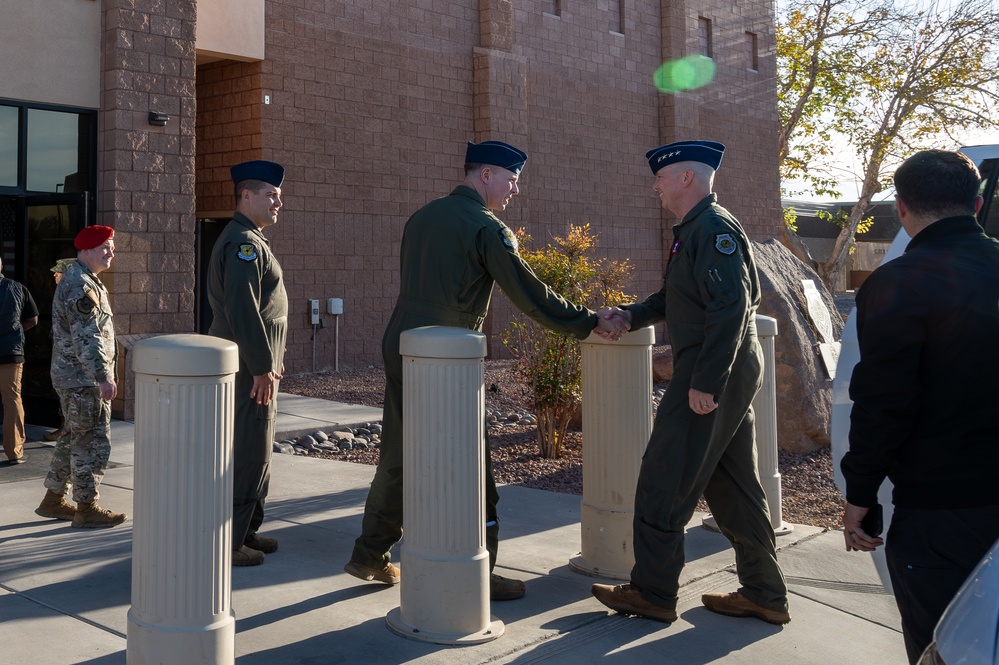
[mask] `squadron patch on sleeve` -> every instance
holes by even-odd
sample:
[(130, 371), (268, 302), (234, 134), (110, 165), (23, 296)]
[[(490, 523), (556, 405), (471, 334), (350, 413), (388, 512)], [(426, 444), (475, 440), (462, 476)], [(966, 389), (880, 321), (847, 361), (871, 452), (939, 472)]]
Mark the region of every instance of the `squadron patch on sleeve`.
[(253, 261), (258, 258), (258, 254), (253, 244), (240, 244), (237, 251), (237, 256), (240, 260), (247, 261)]
[(721, 253), (725, 255), (732, 255), (737, 250), (737, 244), (731, 234), (725, 233), (727, 234), (720, 234), (716, 235), (715, 248)]
[(504, 245), (513, 250), (517, 251), (519, 247), (519, 244), (515, 234), (509, 227), (503, 227), (502, 232)]
[(73, 308), (78, 314), (84, 318), (89, 318), (99, 304), (99, 297), (92, 291), (87, 291), (83, 297), (79, 298), (73, 306)]

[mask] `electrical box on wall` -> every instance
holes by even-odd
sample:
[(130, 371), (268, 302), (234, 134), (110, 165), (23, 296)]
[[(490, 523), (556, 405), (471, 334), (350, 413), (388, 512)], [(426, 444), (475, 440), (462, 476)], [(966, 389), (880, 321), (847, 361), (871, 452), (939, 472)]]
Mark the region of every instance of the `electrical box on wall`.
[(328, 298), (328, 313), (332, 315), (338, 315), (343, 314), (343, 300), (340, 298)]
[(318, 325), (320, 322), (320, 316), (319, 299), (311, 299), (308, 301), (309, 307), (310, 323), (313, 325)]

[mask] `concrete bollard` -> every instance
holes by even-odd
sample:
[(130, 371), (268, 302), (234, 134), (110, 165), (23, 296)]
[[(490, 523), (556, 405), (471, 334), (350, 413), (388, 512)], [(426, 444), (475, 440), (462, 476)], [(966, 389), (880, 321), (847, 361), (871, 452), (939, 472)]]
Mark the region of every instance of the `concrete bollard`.
[(127, 664), (225, 665), (234, 663), (234, 616), (231, 603), (232, 446), (234, 407), (234, 375), (238, 368), (237, 346), (231, 342), (203, 335), (181, 334), (150, 338), (137, 343), (132, 352), (136, 383), (134, 510), (131, 607), (127, 615)]
[(763, 384), (753, 403), (756, 420), (755, 425), (759, 473), (770, 511), (771, 523), (776, 535), (785, 535), (793, 531), (793, 526), (782, 522), (782, 503), (781, 476), (778, 469), (775, 361), (775, 338), (778, 334), (776, 318), (756, 315), (757, 330), (764, 357), (764, 369)]
[(583, 444), (583, 497), (581, 505), (581, 552), (568, 563), (577, 572), (627, 581), (634, 563), (633, 536), (634, 501), (641, 461), (651, 433), (653, 416), (652, 401), (652, 347), (655, 332), (651, 326), (624, 334), (619, 341), (609, 342), (592, 333), (582, 344)]
[[(776, 423), (775, 338), (778, 334), (776, 318), (756, 315), (756, 322), (758, 338), (762, 348), (764, 359), (764, 371), (762, 387), (754, 399), (753, 404), (758, 462), (758, 470), (769, 508), (771, 524), (777, 536), (790, 534), (794, 527), (782, 521), (782, 503), (781, 478), (778, 468), (777, 428)], [(718, 530), (713, 518), (707, 515), (702, 522), (703, 526), (714, 531)]]
[(403, 357), (403, 430), (404, 516), (405, 534), (401, 550), (400, 607), (390, 611), (385, 619), (390, 629), (406, 637), (439, 644), (462, 645), (484, 643), (500, 637), (505, 629), (502, 622), (489, 615), (489, 559), (485, 544), (485, 432), (484, 377), (485, 335), (468, 329), (432, 326), (402, 332), (399, 349)]

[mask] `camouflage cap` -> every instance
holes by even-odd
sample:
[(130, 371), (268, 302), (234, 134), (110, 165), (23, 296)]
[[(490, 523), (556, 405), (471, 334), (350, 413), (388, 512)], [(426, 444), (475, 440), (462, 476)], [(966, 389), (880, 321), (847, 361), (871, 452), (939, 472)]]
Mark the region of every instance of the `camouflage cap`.
[(77, 259), (73, 258), (65, 258), (63, 259), (58, 259), (54, 265), (49, 269), (54, 273), (64, 273), (69, 266)]

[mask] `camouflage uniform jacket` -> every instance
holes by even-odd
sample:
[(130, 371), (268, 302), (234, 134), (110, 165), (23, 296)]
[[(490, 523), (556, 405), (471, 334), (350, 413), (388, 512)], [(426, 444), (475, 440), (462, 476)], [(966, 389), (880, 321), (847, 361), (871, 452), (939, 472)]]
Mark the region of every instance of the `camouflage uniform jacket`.
[(61, 389), (98, 386), (102, 382), (115, 379), (116, 340), (107, 290), (98, 277), (78, 260), (68, 267), (53, 296), (52, 324), (53, 351), (50, 371), (53, 387)]

